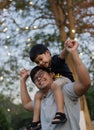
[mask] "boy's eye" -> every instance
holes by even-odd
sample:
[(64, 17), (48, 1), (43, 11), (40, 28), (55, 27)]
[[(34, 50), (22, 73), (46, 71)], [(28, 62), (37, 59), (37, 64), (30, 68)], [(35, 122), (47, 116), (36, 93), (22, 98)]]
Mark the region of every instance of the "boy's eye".
[(42, 58), (40, 58), (39, 61), (42, 61)]
[(44, 59), (40, 58), (36, 61), (37, 62), (35, 63), (39, 65), (41, 61), (44, 61), (42, 60)]
[(38, 64), (39, 64), (44, 60), (41, 59), (39, 59)]

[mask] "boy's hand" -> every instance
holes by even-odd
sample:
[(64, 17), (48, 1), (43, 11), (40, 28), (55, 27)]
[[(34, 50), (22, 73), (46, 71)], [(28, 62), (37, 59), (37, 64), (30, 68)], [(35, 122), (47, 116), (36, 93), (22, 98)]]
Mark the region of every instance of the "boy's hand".
[(30, 71), (25, 69), (25, 68), (21, 70), (20, 73), (20, 79), (24, 81), (26, 81), (30, 74)]
[(65, 47), (68, 52), (72, 52), (76, 50), (77, 50), (78, 46), (78, 43), (74, 40), (69, 40), (65, 42)]

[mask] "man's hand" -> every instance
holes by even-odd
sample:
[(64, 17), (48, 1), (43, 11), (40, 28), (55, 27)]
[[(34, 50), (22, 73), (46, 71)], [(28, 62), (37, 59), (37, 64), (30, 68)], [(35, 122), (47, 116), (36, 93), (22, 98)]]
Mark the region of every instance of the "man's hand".
[(78, 46), (78, 43), (74, 40), (68, 40), (64, 43), (66, 44), (64, 45), (67, 51), (71, 53), (72, 52), (76, 50), (77, 50)]
[(33, 110), (32, 101), (31, 97), (30, 97), (28, 92), (27, 89), (26, 81), (30, 74), (30, 71), (23, 68), (20, 72), (20, 89), (21, 95), (21, 99), (23, 106), (26, 110), (31, 111)]
[(30, 71), (25, 69), (24, 67), (20, 72), (20, 79), (26, 81), (30, 74)]

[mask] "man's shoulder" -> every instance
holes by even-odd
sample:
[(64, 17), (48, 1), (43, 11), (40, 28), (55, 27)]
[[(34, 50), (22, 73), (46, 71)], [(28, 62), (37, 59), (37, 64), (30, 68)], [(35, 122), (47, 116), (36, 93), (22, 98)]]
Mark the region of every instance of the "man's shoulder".
[(72, 83), (65, 84), (63, 88), (62, 86), (62, 90), (64, 94), (64, 95), (68, 96), (70, 98), (78, 98), (78, 97), (75, 92), (74, 89), (75, 82), (74, 84), (74, 82), (70, 82)]

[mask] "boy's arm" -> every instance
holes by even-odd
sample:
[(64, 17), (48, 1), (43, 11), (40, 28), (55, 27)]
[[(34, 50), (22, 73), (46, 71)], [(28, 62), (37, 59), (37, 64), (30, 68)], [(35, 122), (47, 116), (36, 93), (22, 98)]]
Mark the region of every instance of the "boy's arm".
[(25, 109), (27, 109), (29, 111), (33, 111), (32, 101), (29, 95), (27, 90), (26, 81), (29, 76), (30, 72), (28, 70), (24, 69), (23, 68), (20, 72), (20, 85), (21, 99), (22, 103)]
[(60, 54), (59, 57), (61, 59), (66, 59), (68, 54), (68, 51), (64, 48)]
[[(90, 80), (89, 74), (86, 68), (79, 57), (77, 50), (78, 46), (78, 43), (76, 41), (70, 40), (65, 44), (66, 49), (69, 51), (69, 52), (73, 61), (76, 72), (78, 77), (78, 81), (75, 82), (74, 86), (74, 90), (77, 95), (80, 96), (84, 94), (85, 94), (85, 93), (88, 89), (90, 86), (91, 81)], [(70, 45), (73, 44), (73, 46)]]
[[(69, 53), (67, 49), (66, 50), (66, 46), (62, 51), (59, 56), (61, 59), (66, 59)], [(66, 44), (69, 40), (68, 40), (64, 43)], [(73, 47), (73, 44), (69, 45), (72, 47)]]

